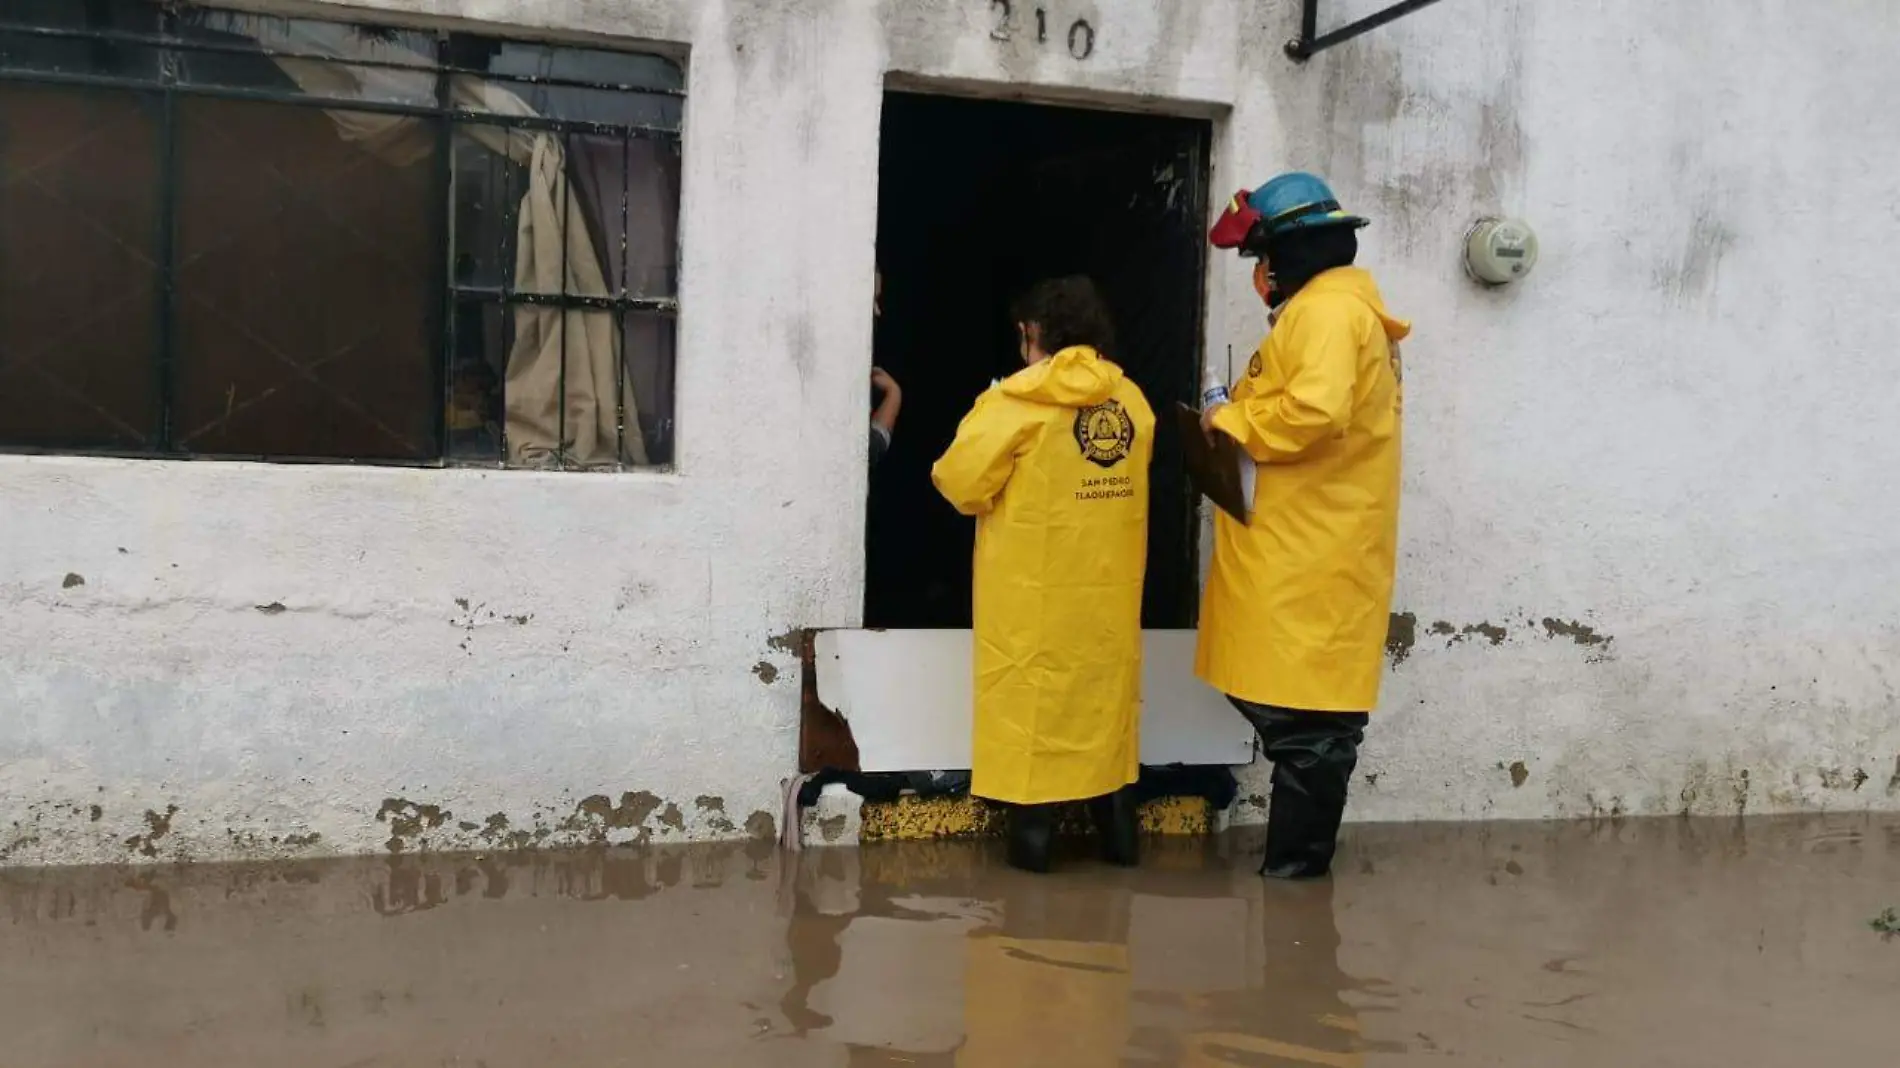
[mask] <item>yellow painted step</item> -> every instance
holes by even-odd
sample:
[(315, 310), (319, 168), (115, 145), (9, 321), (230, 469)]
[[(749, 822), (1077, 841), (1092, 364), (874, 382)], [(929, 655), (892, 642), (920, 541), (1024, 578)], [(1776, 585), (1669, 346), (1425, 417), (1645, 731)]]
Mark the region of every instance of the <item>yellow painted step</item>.
[[(925, 797), (906, 796), (890, 802), (866, 803), (861, 808), (860, 842), (903, 841), (982, 837), (1003, 833), (1003, 811), (971, 797)], [(1144, 834), (1193, 836), (1210, 834), (1215, 823), (1211, 804), (1201, 797), (1165, 797), (1146, 802), (1140, 809), (1140, 822)], [(1082, 830), (1088, 826), (1085, 815), (1078, 806), (1064, 813), (1062, 825), (1065, 830)]]

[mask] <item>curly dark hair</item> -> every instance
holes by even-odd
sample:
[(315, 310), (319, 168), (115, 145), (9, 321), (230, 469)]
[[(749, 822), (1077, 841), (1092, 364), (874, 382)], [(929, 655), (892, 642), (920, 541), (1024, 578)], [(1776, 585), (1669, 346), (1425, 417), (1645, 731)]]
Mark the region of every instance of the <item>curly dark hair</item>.
[(1011, 308), (1012, 319), (1019, 324), (1034, 324), (1039, 328), (1039, 347), (1050, 355), (1073, 346), (1090, 346), (1106, 356), (1111, 353), (1115, 345), (1113, 324), (1105, 303), (1096, 285), (1085, 276), (1070, 276), (1040, 281), (1016, 299)]

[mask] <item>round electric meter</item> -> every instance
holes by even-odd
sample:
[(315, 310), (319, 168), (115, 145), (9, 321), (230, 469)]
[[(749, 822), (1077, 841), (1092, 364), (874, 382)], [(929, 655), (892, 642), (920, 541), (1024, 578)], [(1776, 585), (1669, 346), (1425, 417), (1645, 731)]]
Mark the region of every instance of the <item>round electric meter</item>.
[(1465, 245), (1465, 267), (1471, 277), (1487, 285), (1500, 286), (1519, 280), (1530, 273), (1538, 258), (1538, 242), (1535, 234), (1528, 224), (1516, 219), (1500, 218), (1485, 218), (1479, 220), (1468, 233)]

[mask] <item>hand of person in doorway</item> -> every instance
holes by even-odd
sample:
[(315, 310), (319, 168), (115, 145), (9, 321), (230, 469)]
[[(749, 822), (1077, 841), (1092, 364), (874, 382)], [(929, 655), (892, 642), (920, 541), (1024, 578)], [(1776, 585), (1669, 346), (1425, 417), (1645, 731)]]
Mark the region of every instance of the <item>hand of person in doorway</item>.
[(1202, 431), (1207, 441), (1210, 446), (1216, 444), (1216, 430), (1214, 426), (1214, 417), (1223, 405), (1214, 405), (1205, 409), (1202, 413), (1200, 422)]
[(873, 367), (871, 373), (871, 384), (880, 397), (899, 390), (897, 382), (884, 369), (877, 367)]
[(871, 385), (878, 399), (871, 421), (888, 435), (894, 432), (896, 422), (901, 409), (902, 393), (899, 384), (883, 368), (873, 367), (871, 374)]

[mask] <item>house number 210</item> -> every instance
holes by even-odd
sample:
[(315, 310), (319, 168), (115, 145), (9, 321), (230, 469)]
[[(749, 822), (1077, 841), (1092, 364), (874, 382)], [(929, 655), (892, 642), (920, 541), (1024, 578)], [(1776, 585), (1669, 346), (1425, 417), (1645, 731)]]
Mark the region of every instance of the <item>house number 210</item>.
[[(1077, 60), (1087, 60), (1092, 56), (1096, 41), (1096, 29), (1085, 19), (1079, 18), (1069, 25), (1066, 36), (1066, 45), (1071, 57)], [(1015, 0), (991, 0), (991, 10), (995, 20), (990, 36), (996, 41), (1008, 41), (1013, 38), (1015, 27)], [(1038, 5), (1034, 8), (1037, 44), (1047, 44), (1050, 34), (1050, 18), (1046, 7)]]

